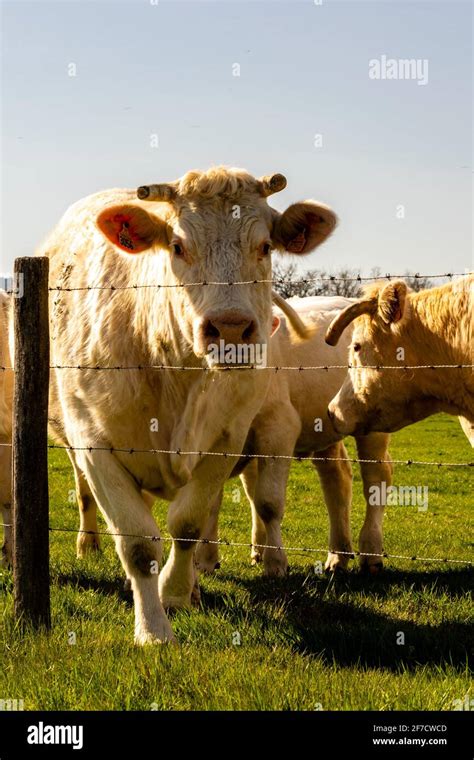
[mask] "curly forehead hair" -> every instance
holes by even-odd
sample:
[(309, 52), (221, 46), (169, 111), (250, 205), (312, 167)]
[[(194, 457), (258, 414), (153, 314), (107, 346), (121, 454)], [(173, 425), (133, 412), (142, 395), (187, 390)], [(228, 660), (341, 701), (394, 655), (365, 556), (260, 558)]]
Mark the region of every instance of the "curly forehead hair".
[(189, 199), (209, 198), (215, 195), (226, 197), (234, 197), (238, 195), (250, 193), (261, 194), (261, 182), (244, 170), (219, 166), (212, 168), (205, 172), (191, 171), (185, 174), (177, 183), (178, 194)]

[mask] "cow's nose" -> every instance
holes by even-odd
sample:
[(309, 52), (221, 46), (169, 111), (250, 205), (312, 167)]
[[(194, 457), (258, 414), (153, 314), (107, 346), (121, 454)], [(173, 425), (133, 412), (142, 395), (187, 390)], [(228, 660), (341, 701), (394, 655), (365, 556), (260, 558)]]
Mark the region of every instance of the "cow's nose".
[(230, 311), (221, 313), (217, 315), (208, 317), (202, 326), (204, 341), (208, 346), (221, 340), (226, 344), (248, 344), (254, 341), (256, 333), (256, 325), (254, 319), (249, 315), (238, 312)]

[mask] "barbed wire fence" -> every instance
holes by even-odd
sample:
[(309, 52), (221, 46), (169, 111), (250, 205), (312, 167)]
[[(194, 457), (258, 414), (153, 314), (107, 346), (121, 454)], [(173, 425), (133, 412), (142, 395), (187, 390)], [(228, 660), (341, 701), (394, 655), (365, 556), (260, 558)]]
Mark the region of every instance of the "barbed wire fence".
[[(377, 269), (369, 276), (363, 276), (359, 273), (344, 271), (335, 275), (313, 271), (309, 271), (298, 277), (296, 267), (291, 265), (285, 267), (276, 265), (276, 276), (269, 279), (258, 279), (227, 281), (211, 281), (203, 280), (191, 282), (163, 283), (109, 284), (96, 284), (77, 287), (69, 287), (60, 283), (47, 287), (50, 293), (60, 293), (102, 290), (117, 292), (124, 290), (157, 289), (181, 289), (190, 287), (223, 286), (227, 287), (264, 284), (272, 284), (279, 293), (287, 298), (296, 295), (338, 295), (348, 297), (355, 297), (363, 283), (382, 281), (405, 280), (415, 290), (432, 286), (435, 280), (451, 281), (455, 278), (467, 277), (472, 272), (450, 272), (430, 274), (411, 273), (399, 274), (383, 273)], [(21, 279), (14, 276), (2, 276), (0, 283), (9, 295), (18, 295), (18, 287), (14, 287)], [(315, 287), (314, 292), (308, 290), (309, 285)]]
[[(68, 451), (77, 451), (88, 452), (99, 451), (111, 453), (167, 455), (184, 456), (195, 456), (199, 457), (208, 456), (236, 459), (249, 462), (254, 459), (266, 459), (274, 461), (283, 460), (295, 461), (326, 462), (342, 461), (351, 463), (374, 464), (395, 464), (405, 466), (430, 466), (439, 468), (444, 467), (474, 467), (474, 462), (455, 462), (391, 459), (372, 459), (349, 457), (321, 457), (315, 456), (254, 453), (248, 454), (240, 452), (193, 450), (150, 448), (148, 449), (116, 447), (112, 446), (77, 446), (57, 444), (48, 444), (47, 448)], [(0, 443), (0, 447), (12, 446), (11, 444)]]
[[(82, 531), (49, 524), (49, 503), (47, 461), (47, 450), (59, 449), (70, 451), (105, 451), (110, 453), (200, 457), (206, 456), (230, 458), (241, 460), (261, 459), (321, 462), (341, 461), (364, 464), (389, 464), (443, 468), (471, 468), (474, 462), (446, 462), (442, 461), (365, 459), (353, 457), (306, 456), (232, 452), (151, 448), (147, 449), (84, 445), (80, 446), (63, 445), (47, 442), (47, 413), (50, 370), (103, 371), (180, 371), (224, 372), (240, 370), (294, 371), (292, 372), (367, 369), (379, 371), (473, 370), (472, 364), (402, 365), (378, 365), (360, 367), (349, 364), (305, 366), (232, 366), (215, 369), (205, 366), (167, 365), (116, 365), (51, 364), (49, 354), (49, 319), (47, 305), (48, 295), (98, 290), (114, 292), (125, 290), (219, 286), (228, 287), (270, 283), (277, 289), (283, 278), (226, 282), (205, 281), (168, 284), (102, 284), (73, 287), (48, 284), (49, 260), (45, 257), (24, 257), (15, 261), (15, 278), (22, 283), (21, 295), (15, 287), (7, 291), (16, 296), (14, 302), (15, 366), (0, 366), (0, 371), (15, 370), (15, 400), (13, 441), (0, 446), (11, 446), (13, 451), (13, 501), (15, 505), (13, 523), (0, 523), (5, 528), (14, 528), (14, 571), (15, 611), (18, 618), (30, 622), (36, 627), (50, 627), (49, 576), (49, 541), (44, 539), (50, 532), (81, 533), (128, 537), (133, 535), (106, 531)], [(307, 554), (329, 552), (340, 555), (473, 565), (470, 559), (386, 553), (349, 552), (305, 546), (278, 546), (235, 541), (134, 535), (136, 538), (167, 542), (178, 541), (226, 546), (277, 550)], [(360, 288), (365, 281), (405, 279), (407, 275), (377, 274), (370, 277), (350, 276), (341, 277), (310, 272), (298, 281), (303, 286), (317, 281), (334, 285), (339, 282), (356, 284)], [(466, 276), (469, 272), (448, 274), (411, 275), (412, 281), (423, 283)], [(33, 419), (24, 412), (39, 405), (43, 413)], [(35, 568), (34, 583), (31, 582), (31, 567)], [(37, 378), (35, 383), (28, 382), (32, 374)], [(25, 277), (30, 285), (23, 291)], [(33, 486), (32, 472), (37, 475)]]
[[(177, 538), (169, 536), (139, 534), (97, 530), (91, 531), (72, 528), (49, 526), (49, 532), (95, 535), (105, 536), (111, 538), (116, 537), (137, 538), (154, 542), (171, 543), (175, 541), (191, 543), (197, 545), (213, 545), (221, 547), (229, 547), (283, 551), (287, 553), (312, 554), (325, 554), (330, 553), (348, 557), (352, 559), (356, 557), (372, 557), (388, 559), (397, 559), (433, 563), (443, 563), (473, 566), (474, 562), (466, 558), (430, 557), (419, 555), (393, 554), (386, 552), (379, 553), (369, 552), (362, 552), (358, 550), (345, 551), (329, 548), (301, 546), (279, 545), (231, 541), (226, 539), (190, 538)], [(12, 528), (12, 524), (0, 523), (3, 528)]]
[[(169, 365), (165, 364), (157, 365), (116, 365), (110, 366), (97, 364), (93, 365), (84, 365), (78, 364), (64, 365), (52, 364), (49, 368), (55, 370), (117, 371), (127, 370), (132, 371), (160, 370), (189, 371), (200, 371), (210, 373), (234, 372), (240, 370), (263, 370), (275, 372), (284, 371), (292, 371), (296, 372), (339, 369), (351, 369), (361, 371), (369, 369), (378, 370), (399, 370), (474, 369), (474, 364), (441, 364), (419, 365), (366, 365), (362, 366), (349, 364), (304, 366), (283, 366), (259, 365), (253, 364), (213, 367), (205, 366)], [(0, 366), (0, 371), (14, 370), (13, 366)]]

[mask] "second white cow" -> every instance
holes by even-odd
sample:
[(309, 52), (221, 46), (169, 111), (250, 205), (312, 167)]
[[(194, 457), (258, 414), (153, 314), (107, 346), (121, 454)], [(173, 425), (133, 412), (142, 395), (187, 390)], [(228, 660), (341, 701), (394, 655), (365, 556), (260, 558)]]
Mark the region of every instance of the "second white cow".
[[(313, 334), (304, 342), (297, 340), (283, 322), (279, 331), (272, 338), (272, 354), (277, 366), (294, 368), (273, 372), (265, 403), (251, 425), (244, 451), (252, 460), (242, 459), (234, 469), (233, 475), (240, 474), (252, 511), (252, 559), (257, 562), (263, 559), (265, 574), (270, 575), (284, 575), (288, 565), (284, 550), (260, 549), (259, 545), (282, 546), (281, 528), (291, 459), (271, 459), (264, 456), (290, 457), (294, 456), (313, 457), (320, 481), (330, 520), (329, 548), (326, 570), (346, 569), (352, 550), (350, 515), (352, 496), (352, 470), (341, 434), (336, 433), (327, 413), (328, 403), (343, 383), (347, 373), (346, 367), (350, 335), (349, 330), (336, 348), (329, 348), (324, 339), (327, 328), (337, 313), (354, 302), (340, 297), (291, 298), (287, 303), (294, 308)], [(360, 566), (374, 574), (382, 568), (382, 537), (383, 505), (375, 507), (369, 503), (370, 487), (385, 481), (388, 487), (393, 476), (388, 450), (389, 436), (382, 433), (356, 436), (358, 458), (376, 462), (361, 462), (360, 466), (366, 502), (366, 517), (359, 536)], [(199, 544), (196, 555), (199, 568), (211, 572), (218, 562), (217, 545)], [(214, 541), (218, 539), (217, 520), (222, 497), (221, 491), (213, 505), (205, 537)], [(310, 366), (329, 369), (296, 369)]]

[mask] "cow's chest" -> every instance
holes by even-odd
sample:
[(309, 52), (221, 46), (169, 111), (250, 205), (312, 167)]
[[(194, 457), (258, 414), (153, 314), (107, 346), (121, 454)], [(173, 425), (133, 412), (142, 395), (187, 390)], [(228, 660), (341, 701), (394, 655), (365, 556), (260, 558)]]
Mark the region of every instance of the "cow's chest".
[[(115, 455), (143, 488), (160, 493), (170, 499), (174, 490), (184, 484), (179, 477), (180, 467), (176, 460), (177, 452), (210, 451), (223, 439), (229, 452), (241, 450), (245, 433), (263, 401), (267, 382), (267, 373), (253, 372), (231, 376), (230, 372), (215, 377), (208, 373), (179, 373), (178, 377), (157, 370), (155, 374), (119, 370), (110, 372), (82, 372), (74, 385), (64, 374), (55, 375), (59, 380), (59, 395), (63, 407), (69, 411), (66, 429), (69, 442), (78, 441), (77, 429), (80, 428), (80, 443), (87, 446), (91, 442), (113, 448)], [(198, 462), (195, 456), (187, 465), (192, 469)]]

